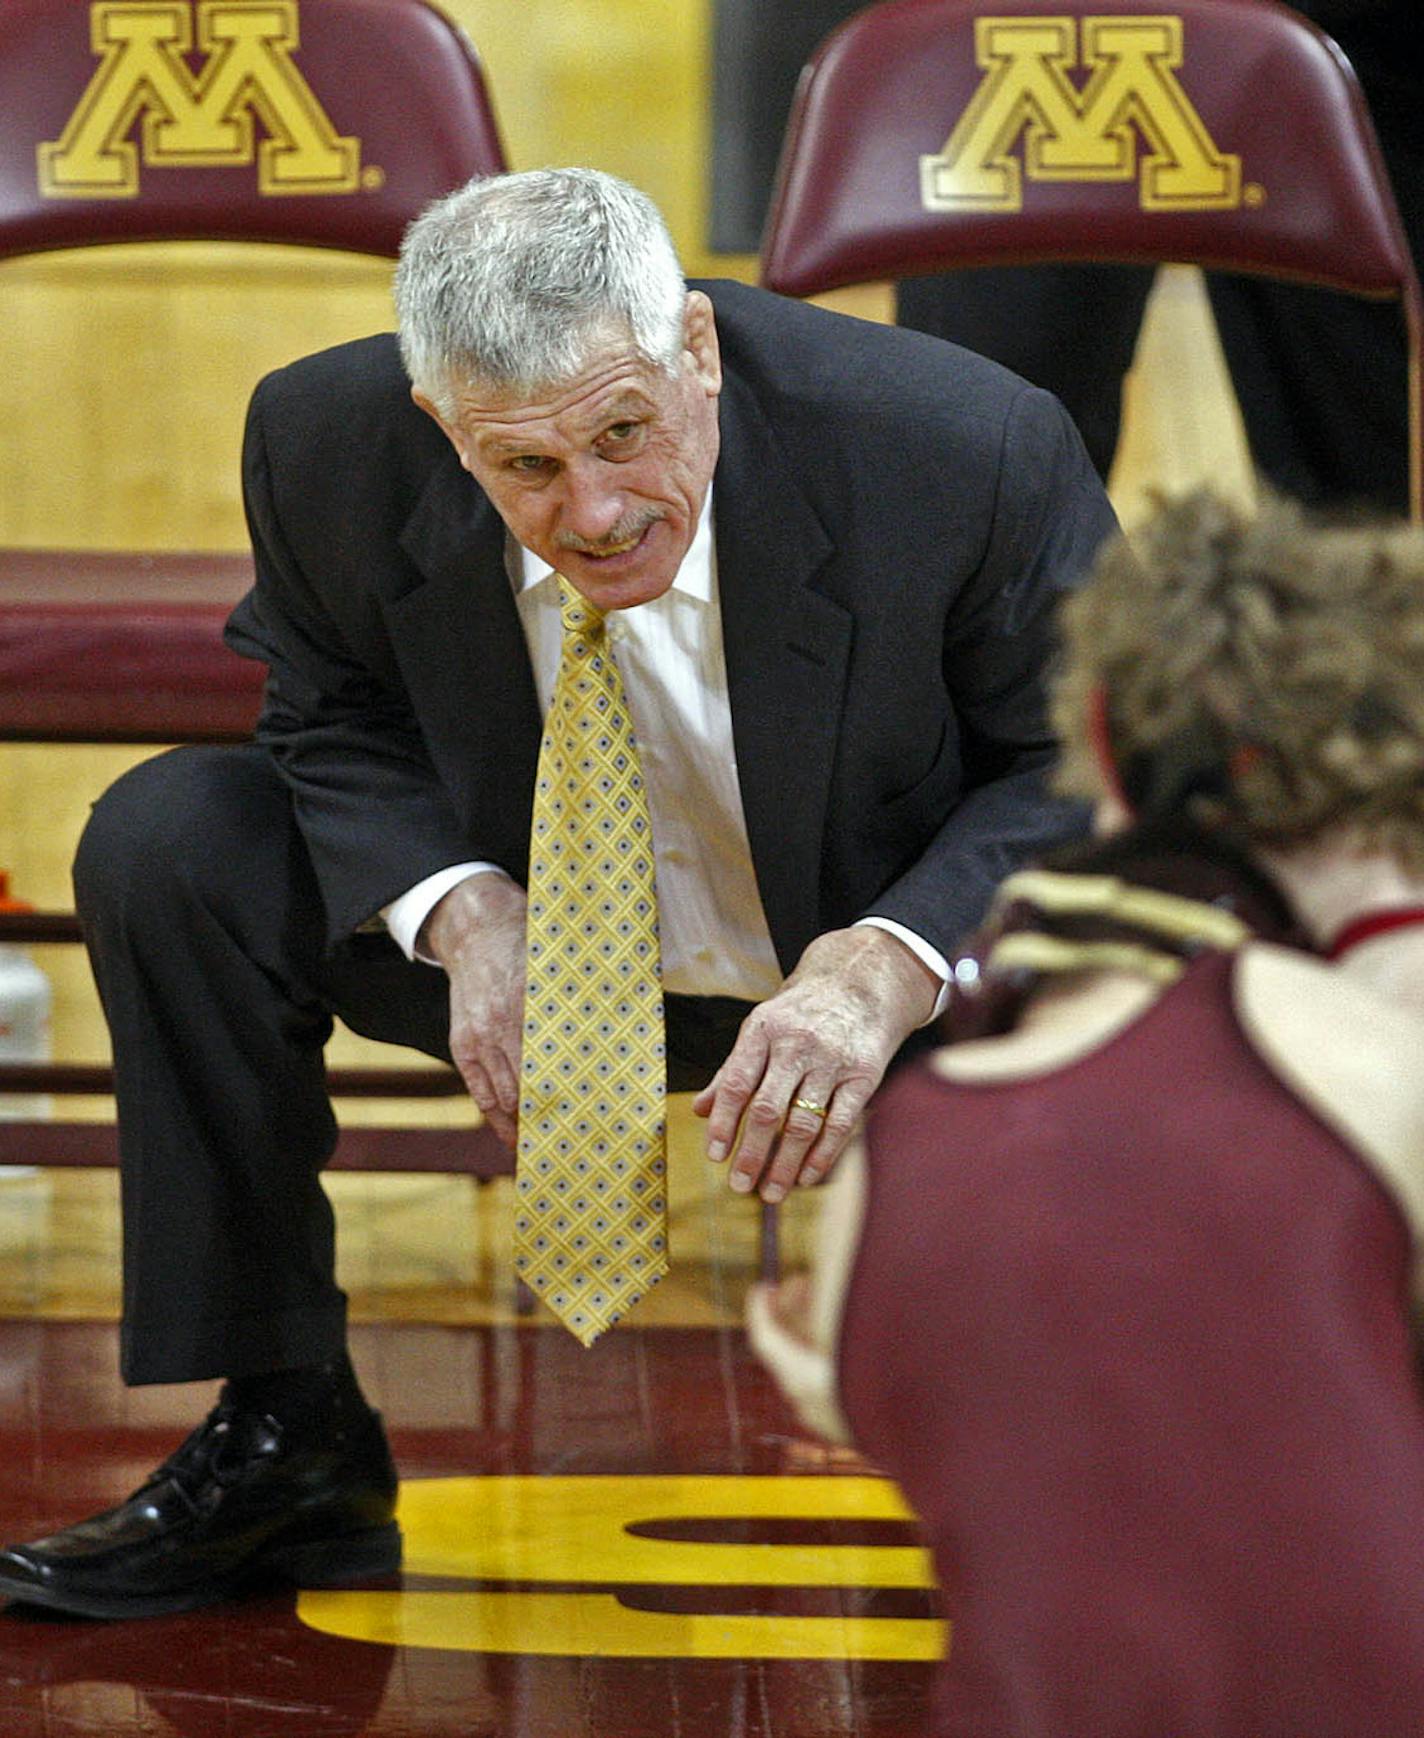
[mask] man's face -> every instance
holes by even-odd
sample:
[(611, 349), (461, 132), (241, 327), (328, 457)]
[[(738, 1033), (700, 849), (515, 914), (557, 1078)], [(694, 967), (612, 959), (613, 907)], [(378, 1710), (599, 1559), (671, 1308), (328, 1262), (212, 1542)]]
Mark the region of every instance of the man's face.
[(517, 540), (549, 563), (600, 611), (628, 608), (658, 597), (670, 587), (694, 536), (718, 453), (717, 401), (721, 377), (711, 305), (699, 292), (689, 293), (683, 346), (676, 375), (666, 373), (641, 359), (628, 343), (610, 342), (576, 378), (533, 400), (476, 389), (461, 392), (449, 423), (417, 389), (414, 400), (439, 421), (466, 469), (480, 484)]

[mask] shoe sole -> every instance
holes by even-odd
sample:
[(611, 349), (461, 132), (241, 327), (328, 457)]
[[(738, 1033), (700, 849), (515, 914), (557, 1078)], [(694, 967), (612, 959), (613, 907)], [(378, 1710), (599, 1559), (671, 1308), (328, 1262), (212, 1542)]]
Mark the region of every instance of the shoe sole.
[(380, 1527), (329, 1539), (269, 1548), (228, 1576), (174, 1592), (149, 1596), (68, 1594), (59, 1589), (34, 1585), (0, 1572), (0, 1596), (18, 1604), (92, 1618), (113, 1619), (156, 1617), (198, 1609), (259, 1591), (264, 1586), (282, 1583), (315, 1590), (396, 1573), (402, 1561), (402, 1534), (396, 1522)]

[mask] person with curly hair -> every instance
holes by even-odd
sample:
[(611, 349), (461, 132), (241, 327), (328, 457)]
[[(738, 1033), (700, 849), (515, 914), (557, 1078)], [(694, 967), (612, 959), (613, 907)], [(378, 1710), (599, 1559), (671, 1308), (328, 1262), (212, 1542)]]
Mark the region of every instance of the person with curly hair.
[(1411, 1308), (1424, 1294), (1424, 699), (1424, 531), (1392, 523), (1323, 524), (1277, 498), (1248, 515), (1204, 492), (1162, 505), (1131, 544), (1118, 539), (1066, 607), (1064, 664), (1055, 692), (1064, 791), (1097, 799), (1100, 837), (1009, 879), (957, 973), (943, 1048), (895, 1076), (869, 1112), (862, 1145), (828, 1193), (818, 1271), (752, 1295), (753, 1340), (811, 1426), (849, 1441), (902, 1485), (932, 1553), (951, 1640), (936, 1686), (937, 1731), (951, 1738), (1345, 1738), (1424, 1731), (1424, 1427)]

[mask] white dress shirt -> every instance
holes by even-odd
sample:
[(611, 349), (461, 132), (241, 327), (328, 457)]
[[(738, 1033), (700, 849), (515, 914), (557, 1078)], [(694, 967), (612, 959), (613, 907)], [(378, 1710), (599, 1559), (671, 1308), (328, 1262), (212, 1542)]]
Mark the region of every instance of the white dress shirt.
[[(607, 616), (607, 633), (627, 697), (648, 797), (654, 839), (663, 981), (669, 992), (760, 1001), (774, 993), (783, 981), (756, 884), (737, 774), (724, 652), (709, 490), (694, 539), (669, 590), (656, 599)], [(511, 574), (542, 713), (548, 710), (561, 654), (562, 629), (556, 573), (533, 552), (511, 543)], [(491, 863), (455, 863), (418, 883), (381, 912), (388, 929), (408, 957), (417, 958), (416, 939), (428, 913), (446, 892), (473, 873), (505, 872)], [(896, 935), (944, 982), (950, 971), (942, 955), (919, 936), (888, 919), (863, 919)]]

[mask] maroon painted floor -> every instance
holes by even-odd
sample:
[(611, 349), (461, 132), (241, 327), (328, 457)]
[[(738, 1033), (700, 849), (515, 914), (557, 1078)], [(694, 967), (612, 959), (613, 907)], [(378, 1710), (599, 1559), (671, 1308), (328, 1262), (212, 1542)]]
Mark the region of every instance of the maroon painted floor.
[[(921, 1738), (930, 1666), (906, 1660), (561, 1657), (344, 1640), (303, 1623), (288, 1592), (179, 1618), (103, 1625), (0, 1608), (0, 1738), (473, 1738)], [(404, 1479), (530, 1474), (544, 1477), (682, 1475), (836, 1476), (852, 1469), (801, 1438), (734, 1328), (619, 1329), (586, 1354), (562, 1331), (530, 1326), (440, 1327), (390, 1324), (356, 1329), (353, 1351), (370, 1399), (384, 1411)], [(123, 1497), (206, 1411), (211, 1387), (126, 1391), (117, 1383), (113, 1326), (0, 1320), (0, 1535), (29, 1538)], [(926, 1618), (930, 1596), (914, 1588), (624, 1586), (609, 1587), (623, 1603), (643, 1610)], [(900, 1522), (762, 1523), (768, 1539), (823, 1545), (913, 1543), (911, 1528)], [(409, 1590), (469, 1591), (492, 1584), (416, 1573), (403, 1580)]]

